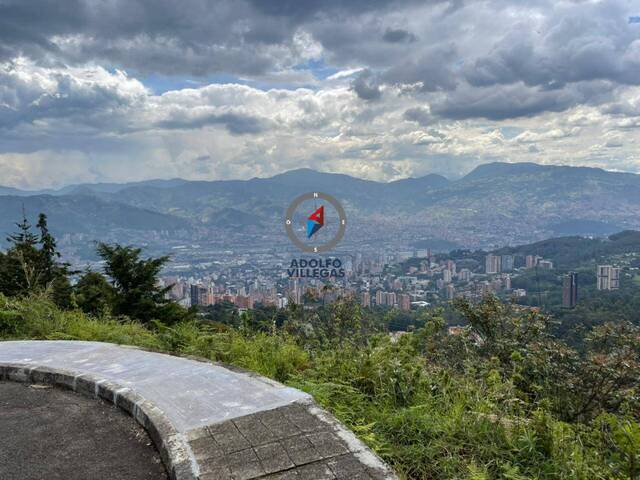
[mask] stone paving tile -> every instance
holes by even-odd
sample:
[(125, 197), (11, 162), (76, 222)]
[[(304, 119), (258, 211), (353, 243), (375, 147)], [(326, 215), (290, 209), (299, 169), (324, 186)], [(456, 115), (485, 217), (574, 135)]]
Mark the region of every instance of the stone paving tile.
[(290, 407), (283, 407), (283, 408), (262, 412), (255, 415), (261, 422), (264, 425), (269, 429), (276, 438), (284, 438), (297, 435), (301, 433), (301, 430), (288, 420), (282, 412), (283, 409), (286, 409)]
[(347, 445), (335, 432), (330, 425), (316, 418), (304, 406), (292, 405), (250, 415), (207, 427), (209, 436), (199, 435), (189, 443), (200, 467), (201, 480), (371, 480), (385, 479), (386, 473), (369, 468), (359, 460), (355, 454), (350, 452)]
[(346, 454), (326, 460), (328, 465), (336, 476), (341, 479), (346, 479), (355, 477), (359, 474), (363, 474), (367, 476), (363, 478), (369, 478), (366, 472), (366, 467), (352, 454)]
[(266, 473), (273, 473), (283, 471), (295, 467), (294, 463), (292, 462), (284, 448), (278, 441), (273, 443), (264, 445), (257, 447), (253, 447), (256, 453), (261, 462)]
[(249, 441), (252, 446), (262, 445), (276, 440), (279, 438), (263, 424), (257, 416), (249, 415), (251, 416), (244, 417), (234, 420), (235, 425), (244, 437)]
[(212, 436), (204, 437), (188, 442), (196, 459), (197, 460), (202, 460), (222, 457), (225, 453), (224, 449), (216, 443)]
[(217, 444), (221, 446), (226, 454), (245, 449), (251, 446), (250, 444), (237, 428), (233, 422), (230, 421), (208, 427), (210, 432)]
[(277, 473), (265, 476), (263, 479), (268, 480), (303, 480), (295, 469), (283, 472)]
[(322, 431), (309, 434), (305, 437), (310, 440), (318, 452), (323, 458), (327, 458), (342, 454), (348, 453), (348, 450), (341, 440), (334, 434), (328, 431)]
[(234, 480), (248, 480), (260, 477), (266, 473), (263, 468), (258, 457), (252, 448), (247, 449), (235, 452), (228, 455), (222, 459), (230, 469), (233, 476)]
[(367, 471), (371, 479), (376, 480), (386, 480), (388, 475), (384, 472), (370, 468), (367, 468)]
[(333, 480), (337, 478), (332, 471), (326, 463), (320, 462), (305, 465), (297, 469), (300, 478), (307, 480)]
[(364, 472), (359, 472), (352, 475), (338, 477), (338, 480), (373, 480), (373, 476), (372, 478), (368, 473)]
[(327, 427), (327, 425), (318, 418), (312, 414), (304, 407), (297, 405), (292, 405), (281, 409), (285, 417), (297, 427), (304, 432), (313, 432)]
[(309, 463), (322, 459), (322, 455), (320, 455), (309, 440), (305, 437), (301, 435), (301, 436), (287, 438), (281, 441), (289, 457), (293, 462), (297, 466), (303, 465)]
[(228, 467), (219, 464), (219, 458), (214, 460), (210, 460), (200, 461), (198, 463), (200, 470), (200, 480), (234, 480), (230, 470)]

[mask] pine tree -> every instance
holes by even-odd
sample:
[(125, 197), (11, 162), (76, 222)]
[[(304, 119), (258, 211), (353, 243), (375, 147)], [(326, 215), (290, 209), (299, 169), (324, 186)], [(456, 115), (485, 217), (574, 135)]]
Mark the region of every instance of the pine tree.
[(57, 250), (56, 242), (54, 238), (49, 232), (47, 222), (47, 218), (44, 213), (40, 213), (38, 220), (37, 227), (40, 232), (38, 242), (41, 246), (40, 251), (42, 275), (43, 275), (43, 282), (48, 286), (55, 278), (59, 276), (60, 270), (66, 270), (66, 265), (60, 265), (57, 262), (61, 255)]
[(4, 256), (0, 270), (0, 291), (6, 295), (12, 296), (29, 293), (37, 289), (41, 281), (41, 276), (39, 256), (39, 252), (37, 248), (38, 238), (31, 230), (31, 225), (28, 221), (24, 209), (22, 221), (16, 224), (18, 231), (8, 236), (7, 241), (12, 245)]
[(113, 313), (146, 322), (153, 320), (158, 320), (164, 323), (170, 324), (185, 318), (189, 313), (177, 304), (168, 300), (165, 296), (171, 287), (159, 287), (158, 276), (162, 268), (170, 258), (166, 256), (155, 258), (141, 259), (141, 249), (113, 244), (98, 243), (97, 252), (105, 261), (105, 273), (111, 280), (115, 293), (112, 309)]
[(69, 264), (59, 262), (60, 254), (57, 248), (55, 239), (48, 230), (46, 214), (40, 213), (36, 227), (39, 231), (39, 235), (32, 232), (32, 226), (29, 222), (23, 209), (22, 220), (16, 224), (17, 232), (8, 236), (7, 240), (11, 245), (6, 254), (0, 254), (0, 292), (8, 296), (26, 295), (34, 292), (51, 290), (53, 300), (64, 308), (69, 308), (73, 302), (69, 294), (70, 286), (67, 277), (69, 273)]

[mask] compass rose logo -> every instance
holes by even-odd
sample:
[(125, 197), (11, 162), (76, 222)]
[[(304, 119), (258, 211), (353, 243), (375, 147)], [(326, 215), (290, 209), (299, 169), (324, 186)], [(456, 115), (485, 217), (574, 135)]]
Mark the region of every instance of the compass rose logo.
[(308, 217), (307, 222), (307, 238), (310, 238), (316, 233), (324, 226), (324, 206), (320, 206), (317, 210)]
[[(346, 228), (346, 218), (344, 209), (338, 200), (332, 196), (321, 192), (308, 192), (296, 198), (288, 207), (285, 219), (285, 227), (287, 234), (291, 240), (300, 250), (311, 253), (317, 253), (329, 251), (337, 245), (343, 238)], [(300, 213), (296, 214), (298, 210), (305, 212), (304, 225), (300, 225)], [(301, 230), (306, 233), (299, 235), (296, 230)], [(318, 200), (324, 200), (322, 205), (317, 205)], [(305, 215), (313, 208), (311, 215)], [(296, 224), (304, 228), (298, 229)], [(298, 219), (294, 224), (294, 218)]]

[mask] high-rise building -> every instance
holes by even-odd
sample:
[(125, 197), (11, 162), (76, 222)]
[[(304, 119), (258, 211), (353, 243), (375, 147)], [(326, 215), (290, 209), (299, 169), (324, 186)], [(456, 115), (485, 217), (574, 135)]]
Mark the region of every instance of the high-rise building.
[(190, 292), (191, 306), (206, 305), (208, 304), (208, 294), (209, 290), (201, 285), (190, 285)]
[(378, 290), (375, 297), (376, 299), (376, 305), (380, 306), (382, 305), (386, 305), (386, 295), (384, 291), (380, 290)]
[(501, 260), (501, 271), (504, 272), (509, 272), (513, 271), (514, 265), (514, 256), (512, 255), (502, 255)]
[(453, 277), (454, 276), (456, 275), (456, 265), (455, 261), (451, 260), (447, 260), (446, 263), (446, 269), (450, 271)]
[(389, 292), (387, 293), (386, 294), (386, 304), (390, 306), (392, 306), (396, 305), (397, 301), (396, 294), (393, 292)]
[(237, 295), (234, 302), (238, 309), (243, 310), (252, 309), (253, 307), (253, 301), (251, 297), (249, 296), (241, 295)]
[(361, 296), (361, 305), (366, 308), (367, 308), (371, 306), (371, 302), (370, 293), (368, 292), (363, 292)]
[(287, 290), (287, 298), (289, 303), (298, 304), (302, 304), (303, 294), (303, 287), (299, 283), (298, 279), (290, 279), (289, 284)]
[(553, 269), (553, 262), (548, 260), (538, 260), (537, 266), (538, 265), (541, 269), (545, 269), (549, 270)]
[(404, 311), (409, 311), (411, 308), (411, 300), (410, 295), (406, 294), (402, 294), (398, 295), (398, 304), (400, 309)]
[(578, 276), (576, 272), (571, 272), (564, 276), (563, 280), (562, 299), (562, 306), (565, 308), (573, 308), (577, 305), (578, 293)]
[(446, 298), (450, 300), (454, 298), (455, 296), (455, 288), (453, 284), (448, 284), (446, 288)]
[(501, 269), (501, 257), (489, 253), (486, 257), (486, 266), (485, 270), (487, 274), (493, 274), (500, 273)]
[(620, 276), (620, 268), (614, 267), (610, 265), (597, 265), (597, 290), (614, 290), (619, 288)]
[(491, 293), (492, 292), (490, 283), (488, 281), (484, 281), (476, 284), (475, 287), (476, 291), (476, 295), (482, 297), (487, 295)]
[(446, 283), (451, 283), (452, 279), (452, 274), (451, 270), (447, 269), (446, 269), (444, 270), (443, 271), (443, 282)]
[(471, 271), (468, 269), (464, 268), (460, 270), (458, 274), (458, 278), (460, 281), (467, 282), (471, 279)]
[(526, 268), (533, 268), (538, 265), (537, 264), (540, 259), (540, 257), (532, 255), (527, 255), (526, 258)]

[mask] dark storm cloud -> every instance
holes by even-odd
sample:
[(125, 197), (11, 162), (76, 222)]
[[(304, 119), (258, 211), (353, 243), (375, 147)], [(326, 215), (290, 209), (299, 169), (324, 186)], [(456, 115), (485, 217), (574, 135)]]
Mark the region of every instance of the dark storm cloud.
[(458, 57), (455, 45), (450, 44), (428, 49), (420, 54), (409, 56), (391, 67), (382, 75), (383, 80), (392, 84), (421, 84), (421, 90), (429, 92), (441, 90), (455, 90), (457, 83), (457, 78), (451, 67)]
[(535, 28), (521, 22), (514, 23), (507, 32), (491, 49), (468, 64), (464, 70), (464, 77), (473, 85), (482, 86), (520, 82), (530, 85), (558, 88), (570, 83), (595, 80), (608, 80), (620, 83), (640, 85), (640, 28), (635, 28), (626, 21), (625, 9), (630, 6), (618, 0), (593, 3), (583, 3), (560, 7), (552, 14), (547, 15), (543, 23)]
[(95, 61), (114, 67), (149, 73), (187, 74), (202, 75), (214, 72), (257, 74), (266, 72), (273, 68), (277, 60), (268, 50), (269, 46), (289, 44), (293, 33), (291, 19), (260, 14), (245, 1), (228, 1), (208, 2), (200, 0), (171, 1), (141, 0), (117, 0), (106, 2), (83, 0), (72, 0), (65, 2), (38, 0), (4, 2), (0, 7), (0, 53), (5, 59), (23, 55), (43, 63), (81, 63)]
[(410, 32), (406, 30), (400, 29), (387, 29), (382, 37), (384, 41), (391, 43), (408, 43), (413, 42), (417, 40), (416, 36)]
[(253, 116), (229, 112), (227, 113), (213, 113), (191, 117), (185, 116), (179, 116), (163, 121), (157, 123), (158, 128), (171, 129), (189, 129), (200, 128), (211, 125), (223, 125), (230, 133), (235, 135), (256, 134), (260, 133), (269, 128), (269, 122), (263, 119)]
[[(495, 119), (534, 115), (544, 111), (560, 111), (585, 102), (595, 103), (620, 85), (640, 85), (640, 26), (628, 23), (630, 4), (623, 0), (606, 0), (599, 2), (571, 2), (492, 0), (486, 2), (395, 0), (181, 0), (65, 0), (0, 0), (0, 62), (23, 56), (40, 65), (59, 68), (68, 65), (98, 64), (108, 69), (125, 69), (134, 76), (151, 74), (204, 77), (217, 73), (256, 79), (300, 68), (317, 57), (310, 57), (299, 37), (303, 33), (321, 45), (321, 60), (335, 68), (365, 68), (352, 82), (352, 90), (364, 101), (379, 100), (386, 86), (409, 87), (433, 104), (432, 114), (452, 118), (483, 117)], [(259, 128), (238, 126), (236, 134)], [(48, 99), (52, 112), (61, 102)], [(98, 91), (84, 105), (100, 100)], [(21, 115), (2, 111), (0, 116)], [(588, 97), (585, 91), (597, 83)]]
[(478, 88), (463, 87), (440, 98), (432, 103), (432, 111), (439, 116), (452, 119), (485, 118), (492, 120), (503, 120), (512, 118), (533, 116), (547, 111), (554, 112), (560, 112), (577, 105), (586, 104), (591, 104), (595, 105), (609, 101), (613, 98), (612, 89), (609, 82), (595, 81), (572, 85), (561, 89), (542, 89), (538, 87), (531, 87), (521, 83), (509, 85), (493, 86)]
[(341, 0), (250, 0), (257, 10), (270, 15), (290, 17), (298, 19), (305, 19), (316, 15), (320, 13), (332, 13), (339, 12), (358, 13), (387, 8), (393, 6), (400, 6), (411, 2), (395, 0), (351, 0), (347, 1)]
[(364, 100), (378, 100), (382, 94), (378, 80), (370, 71), (364, 71), (357, 76), (352, 83), (352, 87), (358, 96), (360, 98)]
[(433, 123), (433, 117), (430, 112), (426, 109), (422, 107), (417, 107), (408, 109), (404, 112), (403, 116), (406, 120), (415, 122), (422, 126), (426, 126)]
[(92, 0), (70, 0), (62, 3), (54, 0), (3, 0), (0, 5), (0, 59), (8, 59), (23, 55), (39, 61), (75, 63), (98, 61), (109, 66), (147, 73), (204, 75), (212, 73), (226, 73), (252, 75), (267, 73), (282, 66), (283, 61), (295, 62), (294, 36), (302, 24), (315, 21), (318, 16), (343, 18), (361, 15), (367, 12), (415, 3), (410, 0), (357, 0), (346, 2), (336, 0), (274, 1), (221, 0), (215, 1), (193, 0), (115, 0), (107, 2)]

